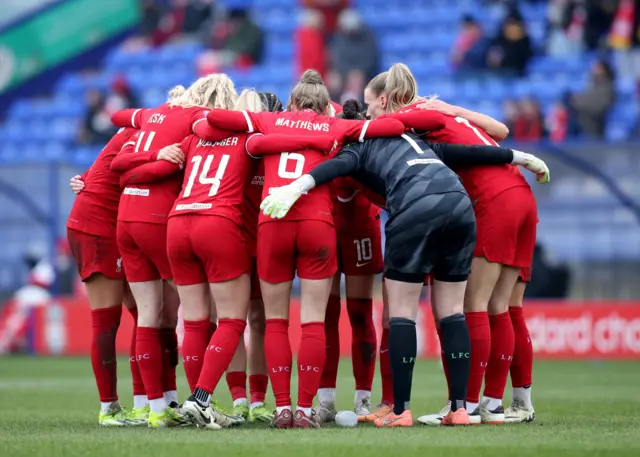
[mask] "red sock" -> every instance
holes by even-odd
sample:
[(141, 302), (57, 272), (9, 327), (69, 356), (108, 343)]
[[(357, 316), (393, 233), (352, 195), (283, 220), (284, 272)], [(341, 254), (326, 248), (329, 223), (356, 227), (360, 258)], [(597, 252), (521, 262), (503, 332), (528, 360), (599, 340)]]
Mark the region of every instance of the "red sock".
[(497, 399), (502, 399), (514, 352), (515, 340), (514, 332), (509, 313), (507, 312), (497, 315), (489, 316), (491, 331), (491, 348), (489, 362), (486, 370), (485, 381), (484, 396)]
[(442, 348), (443, 348), (442, 330), (438, 327), (437, 332), (440, 344), (441, 352), (440, 351), (441, 357), (441, 361), (444, 373), (446, 380), (448, 392), (448, 399), (451, 400), (450, 379), (450, 374), (448, 365), (446, 359), (445, 354)]
[(130, 313), (133, 319), (133, 329), (130, 347), (130, 370), (132, 375), (133, 387), (133, 396), (142, 395), (146, 395), (143, 381), (139, 369), (136, 357), (136, 345), (137, 323), (138, 314), (137, 307), (129, 310)]
[(112, 307), (100, 309), (91, 311), (92, 321), (92, 331), (91, 360), (94, 374), (101, 402), (112, 402), (118, 400), (117, 389), (116, 336), (120, 322), (122, 307), (120, 305)]
[(352, 364), (356, 390), (371, 391), (375, 369), (377, 339), (372, 310), (372, 299), (359, 299), (347, 298), (347, 308), (352, 330)]
[(382, 403), (389, 405), (394, 405), (393, 385), (390, 361), (388, 347), (389, 328), (383, 328), (380, 346), (380, 369), (382, 385)]
[(156, 328), (142, 327), (137, 328), (136, 355), (138, 364), (149, 400), (158, 399), (163, 397), (162, 373), (163, 363), (162, 351), (160, 343), (160, 330)]
[(326, 343), (326, 359), (320, 382), (320, 388), (335, 388), (336, 384), (340, 353), (339, 322), (341, 310), (341, 305), (340, 296), (330, 295), (328, 302), (324, 326)]
[(250, 398), (251, 403), (264, 403), (267, 389), (268, 385), (268, 375), (249, 375), (249, 385), (251, 400)]
[(209, 341), (215, 332), (217, 328), (217, 323), (212, 323), (214, 322), (206, 321), (209, 323), (208, 328), (208, 340), (206, 341)]
[(298, 369), (298, 406), (305, 408), (310, 408), (317, 393), (320, 383), (326, 358), (326, 340), (324, 322), (311, 322), (301, 324), (301, 339), (299, 351), (297, 359)]
[(171, 328), (160, 329), (160, 340), (162, 351), (163, 360), (162, 371), (163, 392), (173, 391), (177, 391), (176, 380), (176, 368), (178, 364), (178, 342), (176, 330)]
[(233, 401), (244, 398), (245, 399), (247, 398), (246, 385), (247, 379), (247, 375), (245, 371), (240, 372), (236, 371), (237, 372), (226, 372), (226, 379)]
[(489, 317), (487, 312), (471, 312), (465, 314), (466, 321), (470, 336), (471, 346), (470, 371), (468, 383), (466, 401), (468, 402), (479, 403), (479, 399), (486, 368), (489, 360), (491, 349), (491, 328), (489, 324)]
[(290, 388), (292, 361), (292, 354), (288, 332), (289, 320), (281, 319), (267, 319), (265, 330), (265, 356), (270, 380), (276, 403), (280, 407), (292, 405), (291, 399)]
[(528, 328), (523, 313), (523, 307), (510, 307), (509, 312), (515, 336), (515, 345), (513, 358), (510, 371), (511, 375), (512, 385), (514, 388), (521, 387), (529, 387), (532, 383), (533, 353), (532, 344)]
[(199, 321), (184, 321), (184, 335), (182, 347), (182, 360), (185, 373), (191, 393), (194, 391), (204, 363), (204, 356), (207, 345), (210, 340), (209, 333), (210, 323), (207, 319)]
[(213, 393), (223, 374), (230, 364), (241, 337), (243, 335), (246, 325), (246, 320), (242, 319), (220, 319), (218, 327), (211, 339), (207, 348), (201, 373), (196, 387), (202, 389), (211, 394)]

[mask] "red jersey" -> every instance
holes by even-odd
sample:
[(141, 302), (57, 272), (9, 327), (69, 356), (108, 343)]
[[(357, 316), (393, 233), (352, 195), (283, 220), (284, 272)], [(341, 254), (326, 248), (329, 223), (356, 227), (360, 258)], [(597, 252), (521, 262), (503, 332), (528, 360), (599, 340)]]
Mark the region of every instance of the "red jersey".
[[(131, 124), (140, 126), (140, 130), (136, 138), (125, 147), (120, 154), (139, 154), (138, 158), (144, 158), (150, 161), (156, 160), (150, 154), (157, 154), (158, 150), (166, 146), (180, 142), (193, 132), (196, 125), (206, 118), (207, 109), (200, 107), (191, 107), (185, 108), (166, 104), (152, 109), (134, 111)], [(154, 182), (125, 187), (122, 193), (118, 215), (118, 221), (155, 223), (160, 224), (166, 224), (167, 218), (180, 191), (182, 182), (182, 175), (177, 173), (168, 177)], [(127, 171), (125, 168), (118, 171)]]
[[(250, 131), (258, 131), (265, 134), (279, 134), (296, 136), (315, 135), (331, 135), (340, 142), (345, 141), (363, 140), (369, 123), (365, 121), (352, 121), (334, 118), (318, 114), (310, 110), (295, 112), (269, 113), (251, 113), (245, 112)], [(263, 198), (269, 194), (271, 188), (287, 185), (310, 171), (330, 157), (324, 153), (316, 150), (308, 149), (295, 152), (284, 152), (280, 154), (264, 156), (263, 160), (265, 172)], [(320, 186), (311, 190), (307, 195), (303, 195), (287, 214), (284, 220), (305, 220), (309, 219), (322, 220), (333, 224), (331, 196), (329, 186)], [(259, 224), (274, 220), (260, 213)]]
[(209, 142), (201, 139), (195, 135), (190, 135), (181, 143), (180, 148), (185, 153), (185, 172), (181, 191), (170, 214), (170, 217), (186, 214), (211, 215), (221, 216), (229, 219), (242, 227), (242, 218), (245, 189), (250, 177), (253, 159), (246, 152), (246, 142), (251, 134), (239, 133), (217, 142)]
[(250, 241), (248, 248), (252, 257), (256, 255), (255, 250), (256, 248), (255, 243), (257, 239), (257, 229), (262, 198), (265, 177), (263, 160), (255, 160), (251, 167), (250, 180), (245, 190), (244, 202), (242, 215), (243, 227), (247, 234)]
[[(476, 202), (489, 200), (507, 189), (520, 186), (529, 186), (517, 166), (505, 165), (477, 166), (454, 170), (459, 176), (472, 201)], [(498, 145), (485, 131), (463, 118), (449, 116), (433, 111), (416, 109), (413, 105), (397, 111), (401, 116), (404, 112), (407, 116), (414, 116), (417, 123), (419, 118), (426, 119), (430, 117), (443, 126), (436, 129), (430, 129), (426, 134), (427, 138), (432, 141), (466, 145), (487, 145), (494, 146)], [(407, 125), (407, 118), (400, 119)]]
[(138, 130), (131, 128), (123, 128), (116, 133), (102, 150), (93, 164), (82, 177), (85, 184), (84, 189), (77, 195), (67, 222), (68, 228), (89, 234), (107, 237), (115, 237), (119, 202), (121, 197), (121, 189), (119, 183), (119, 175), (111, 171), (111, 162), (122, 147)]
[(332, 184), (335, 195), (334, 206), (334, 216), (337, 230), (341, 231), (358, 230), (359, 227), (368, 227), (380, 216), (380, 208), (372, 203), (363, 192), (364, 187), (360, 183), (349, 177), (335, 179)]

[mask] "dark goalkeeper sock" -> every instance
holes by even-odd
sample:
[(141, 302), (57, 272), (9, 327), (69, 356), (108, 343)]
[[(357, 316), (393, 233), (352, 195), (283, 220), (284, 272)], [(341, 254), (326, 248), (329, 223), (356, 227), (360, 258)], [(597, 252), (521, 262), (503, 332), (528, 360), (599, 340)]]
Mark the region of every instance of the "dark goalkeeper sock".
[(459, 408), (466, 408), (465, 400), (470, 370), (470, 356), (471, 348), (470, 337), (464, 314), (456, 314), (447, 317), (440, 320), (440, 326), (442, 330), (442, 342), (444, 354), (450, 375), (449, 382), (449, 387), (451, 398), (451, 410), (455, 411)]
[(412, 320), (403, 318), (390, 318), (389, 341), (389, 356), (393, 381), (394, 407), (393, 409), (395, 414), (401, 414), (409, 408), (413, 372), (417, 350), (416, 322)]

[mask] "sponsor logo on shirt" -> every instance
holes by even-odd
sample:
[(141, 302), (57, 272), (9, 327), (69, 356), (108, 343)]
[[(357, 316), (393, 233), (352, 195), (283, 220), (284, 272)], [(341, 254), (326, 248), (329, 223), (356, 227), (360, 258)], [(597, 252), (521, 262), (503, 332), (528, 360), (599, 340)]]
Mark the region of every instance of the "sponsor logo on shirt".
[(440, 164), (444, 163), (441, 160), (437, 159), (430, 158), (428, 159), (415, 159), (407, 161), (407, 164), (410, 166), (421, 164)]
[(260, 176), (256, 175), (257, 176), (254, 176), (251, 182), (252, 185), (263, 186), (264, 184), (264, 176)]
[(194, 204), (180, 204), (175, 207), (176, 211), (187, 210), (195, 210), (208, 209), (212, 208), (212, 204), (192, 203)]
[(123, 194), (125, 195), (140, 196), (145, 196), (145, 197), (150, 195), (150, 193), (149, 189), (142, 189), (126, 187), (124, 190)]

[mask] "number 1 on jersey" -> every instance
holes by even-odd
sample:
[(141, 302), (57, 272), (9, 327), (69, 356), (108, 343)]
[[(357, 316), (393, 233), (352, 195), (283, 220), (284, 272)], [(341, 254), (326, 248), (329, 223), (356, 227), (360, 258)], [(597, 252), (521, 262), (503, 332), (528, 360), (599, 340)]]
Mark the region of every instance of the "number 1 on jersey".
[[(229, 161), (230, 155), (222, 155), (222, 157), (213, 178), (209, 178), (208, 176), (212, 163), (214, 159), (214, 155), (208, 155), (206, 158), (199, 177), (199, 183), (205, 185), (210, 184), (211, 186), (209, 193), (209, 197), (215, 196), (218, 191)], [(191, 161), (194, 165), (183, 193), (183, 197), (187, 197), (191, 195), (192, 190), (202, 162), (202, 156), (194, 156)]]
[(135, 151), (136, 153), (140, 151), (140, 147), (146, 135), (147, 135), (147, 138), (143, 148), (143, 152), (147, 152), (150, 150), (152, 142), (157, 132), (147, 132), (143, 131), (139, 133), (138, 140), (135, 146)]
[(481, 132), (474, 126), (470, 124), (468, 120), (461, 117), (455, 117), (456, 122), (460, 123), (466, 126), (471, 129), (480, 140), (487, 145), (492, 146), (498, 146), (498, 145), (494, 140), (485, 138), (485, 136), (481, 134)]

